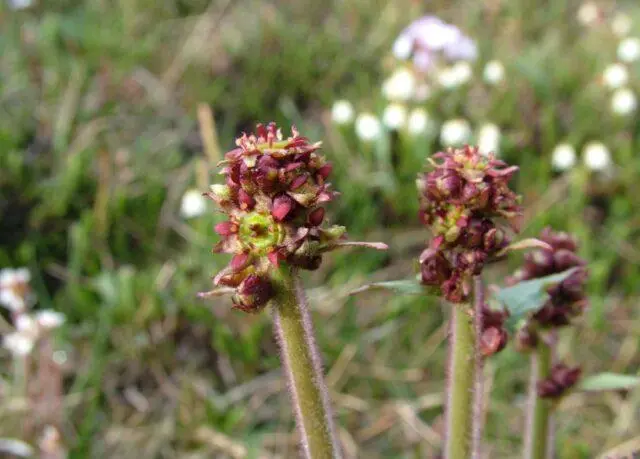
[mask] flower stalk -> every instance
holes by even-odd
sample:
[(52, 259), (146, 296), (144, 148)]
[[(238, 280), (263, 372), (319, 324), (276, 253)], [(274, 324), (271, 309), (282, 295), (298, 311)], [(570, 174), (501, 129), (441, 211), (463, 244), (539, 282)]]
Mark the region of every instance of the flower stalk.
[(551, 400), (540, 397), (537, 390), (538, 382), (547, 378), (550, 376), (552, 361), (550, 347), (545, 343), (540, 342), (531, 354), (530, 359), (531, 364), (529, 390), (528, 410), (527, 415), (525, 438), (525, 459), (545, 459), (547, 456), (547, 450), (552, 447), (548, 443), (548, 439), (550, 431), (549, 424), (551, 414), (552, 404)]
[(274, 279), (276, 293), (272, 303), (272, 309), (275, 334), (279, 344), (282, 362), (293, 403), (297, 427), (300, 435), (302, 449), (306, 458), (340, 458), (327, 387), (324, 381), (321, 359), (313, 333), (313, 327), (306, 300), (298, 275), (293, 270), (284, 268), (279, 270)]
[(430, 291), (441, 295), (452, 304), (447, 389), (445, 459), (479, 458), (482, 433), (481, 426), (484, 408), (482, 370), (483, 359), (501, 350), (506, 345), (507, 335), (503, 328), (504, 312), (491, 310), (486, 303), (481, 275), (486, 264), (499, 258), (510, 242), (509, 231), (518, 231), (521, 216), (520, 197), (509, 188), (508, 183), (517, 169), (495, 158), (494, 154), (482, 155), (476, 147), (467, 146), (459, 149), (450, 148), (434, 155), (428, 160), (432, 169), (418, 176), (417, 184), (420, 197), (420, 218), (433, 234), (428, 246), (420, 255), (421, 281)]
[(447, 386), (446, 425), (446, 431), (445, 458), (471, 458), (472, 439), (474, 384), (476, 377), (476, 366), (474, 361), (477, 353), (476, 344), (476, 336), (472, 311), (468, 304), (458, 304), (453, 306), (450, 324), (450, 351)]
[(562, 328), (571, 325), (574, 318), (578, 317), (587, 308), (587, 300), (584, 292), (584, 288), (588, 275), (585, 261), (577, 255), (578, 245), (577, 240), (568, 233), (553, 231), (549, 228), (545, 228), (538, 239), (547, 244), (526, 255), (523, 266), (507, 281), (511, 284), (573, 270), (564, 280), (547, 288), (548, 300), (527, 321), (518, 331), (516, 337), (516, 344), (521, 351), (530, 353), (530, 377), (526, 429), (524, 441), (524, 459), (540, 459), (553, 458), (555, 450), (553, 420), (553, 408), (557, 403), (579, 380), (581, 373), (580, 367), (570, 367), (554, 358), (558, 331)]

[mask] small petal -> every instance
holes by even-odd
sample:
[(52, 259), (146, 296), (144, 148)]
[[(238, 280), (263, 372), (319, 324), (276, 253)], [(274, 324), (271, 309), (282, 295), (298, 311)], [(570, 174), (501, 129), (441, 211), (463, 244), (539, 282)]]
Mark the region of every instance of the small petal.
[(289, 196), (285, 195), (280, 195), (274, 199), (271, 213), (276, 221), (284, 221), (294, 207), (294, 201)]

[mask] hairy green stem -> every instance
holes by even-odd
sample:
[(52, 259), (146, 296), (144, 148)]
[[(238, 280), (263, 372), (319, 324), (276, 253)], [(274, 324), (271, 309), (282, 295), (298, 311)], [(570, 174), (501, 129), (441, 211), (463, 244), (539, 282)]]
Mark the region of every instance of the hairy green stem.
[(484, 388), (484, 360), (479, 348), (480, 348), (479, 342), (481, 338), (483, 329), (483, 309), (485, 298), (485, 289), (482, 277), (479, 275), (474, 278), (474, 313), (473, 318), (475, 337), (474, 359), (473, 363), (474, 367), (474, 385), (473, 402), (472, 425), (472, 441), (471, 458), (476, 459), (480, 458), (484, 418), (485, 405)]
[(467, 304), (457, 304), (452, 306), (449, 352), (446, 414), (445, 459), (467, 459), (472, 457), (472, 436), (474, 403), (473, 399), (475, 379), (476, 335), (474, 327), (473, 312)]
[(336, 438), (328, 393), (324, 380), (321, 359), (313, 333), (313, 327), (303, 291), (297, 273), (289, 268), (281, 268), (274, 277), (277, 293), (272, 303), (274, 326), (281, 353), (281, 358), (291, 397), (303, 454), (307, 459), (328, 459), (341, 457), (338, 443)]
[(545, 343), (540, 340), (535, 350), (531, 355), (531, 369), (529, 391), (529, 397), (527, 417), (527, 426), (525, 436), (525, 444), (524, 459), (544, 459), (548, 457), (547, 452), (552, 447), (549, 443), (550, 431), (551, 401), (539, 397), (537, 393), (537, 382), (548, 377), (550, 373), (552, 361), (551, 348)]

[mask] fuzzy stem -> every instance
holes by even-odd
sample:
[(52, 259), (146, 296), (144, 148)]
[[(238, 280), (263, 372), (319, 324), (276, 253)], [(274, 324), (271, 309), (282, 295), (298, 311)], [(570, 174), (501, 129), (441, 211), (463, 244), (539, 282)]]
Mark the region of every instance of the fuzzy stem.
[(304, 456), (309, 459), (328, 459), (341, 457), (338, 443), (336, 439), (328, 393), (324, 380), (321, 359), (314, 337), (313, 328), (304, 293), (297, 273), (289, 268), (281, 268), (274, 277), (277, 291), (276, 297), (272, 302), (275, 333), (281, 350), (281, 358), (291, 397)]
[(483, 357), (479, 349), (479, 341), (482, 335), (483, 325), (482, 321), (483, 319), (482, 311), (485, 299), (485, 293), (484, 284), (480, 275), (474, 278), (474, 327), (475, 337), (474, 360), (474, 387), (473, 402), (472, 425), (472, 439), (471, 458), (476, 459), (480, 458), (484, 415), (484, 382)]
[(524, 459), (545, 459), (547, 456), (548, 442), (550, 430), (551, 401), (540, 398), (537, 393), (537, 382), (548, 377), (551, 369), (551, 348), (540, 340), (535, 350), (531, 355), (531, 370), (529, 392), (529, 398), (527, 418), (527, 427), (525, 435), (525, 446)]
[(457, 304), (452, 306), (452, 315), (450, 325), (450, 335), (447, 392), (445, 448), (445, 459), (466, 459), (471, 457), (472, 443), (472, 430), (473, 402), (476, 344), (473, 316), (467, 304)]

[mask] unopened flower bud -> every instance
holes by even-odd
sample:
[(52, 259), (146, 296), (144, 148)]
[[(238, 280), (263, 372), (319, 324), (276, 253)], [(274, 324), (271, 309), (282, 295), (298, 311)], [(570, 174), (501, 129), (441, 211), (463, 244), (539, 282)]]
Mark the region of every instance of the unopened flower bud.
[(284, 221), (290, 213), (294, 207), (295, 203), (292, 198), (286, 195), (280, 195), (273, 200), (273, 206), (271, 211), (271, 215), (273, 216), (276, 221)]
[(570, 268), (583, 265), (585, 264), (585, 261), (576, 254), (566, 249), (561, 249), (553, 253), (554, 267), (559, 272), (564, 271)]
[(449, 263), (443, 255), (441, 251), (437, 251), (429, 248), (424, 251), (420, 258), (422, 282), (426, 285), (439, 285), (450, 277), (451, 273), (451, 268)]
[(248, 275), (238, 287), (233, 298), (234, 307), (243, 311), (252, 313), (259, 312), (267, 303), (272, 297), (274, 292), (270, 281), (266, 278), (255, 275)]
[(581, 375), (581, 369), (578, 367), (571, 368), (564, 364), (560, 363), (555, 365), (551, 370), (550, 376), (544, 380), (538, 381), (537, 388), (538, 396), (545, 398), (558, 398), (562, 396), (577, 383)]
[(307, 223), (311, 226), (320, 226), (324, 218), (325, 212), (324, 208), (320, 207), (311, 211), (308, 215), (307, 219)]
[(487, 357), (499, 352), (506, 346), (508, 338), (507, 332), (503, 328), (490, 327), (483, 331), (480, 338), (480, 350), (483, 356)]

